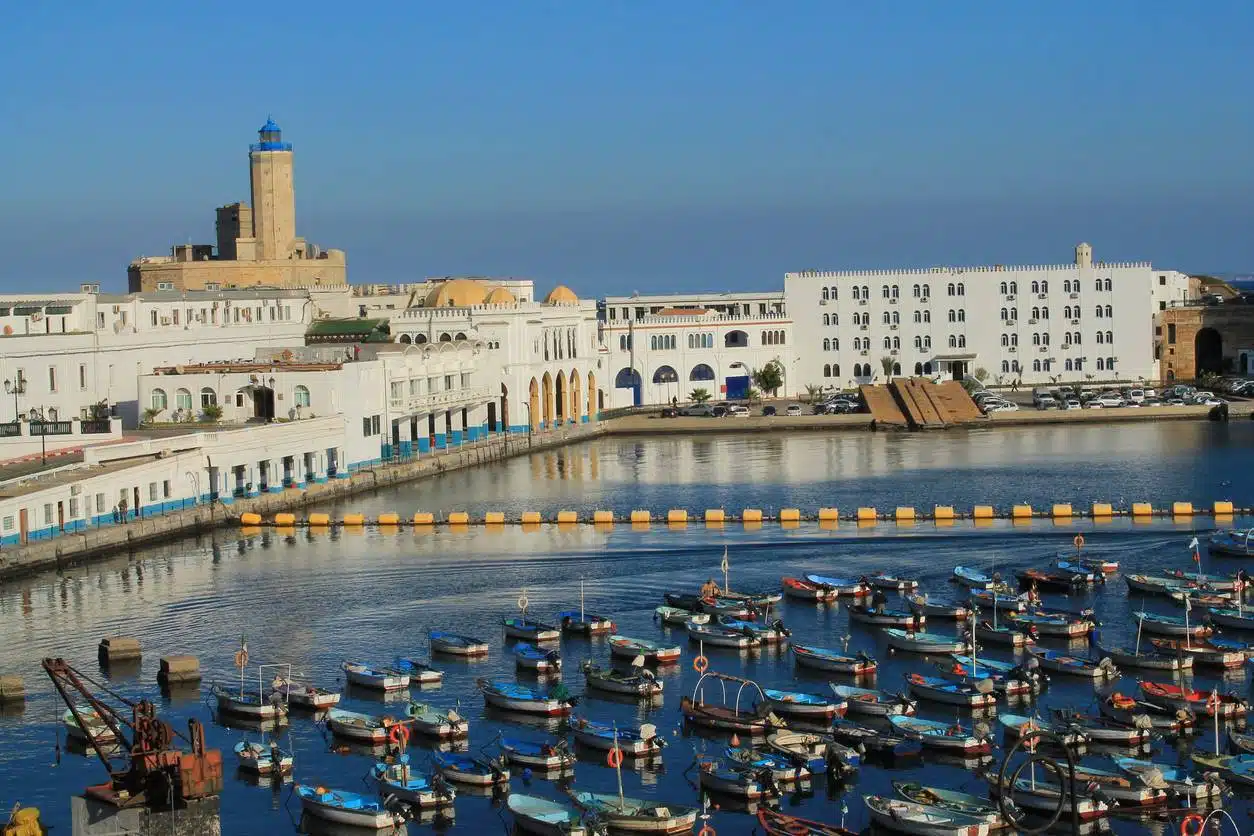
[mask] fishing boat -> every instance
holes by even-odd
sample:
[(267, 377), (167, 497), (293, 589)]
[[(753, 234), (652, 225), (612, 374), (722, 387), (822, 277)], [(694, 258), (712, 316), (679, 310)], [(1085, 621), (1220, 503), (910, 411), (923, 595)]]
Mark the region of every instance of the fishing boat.
[(676, 607), (666, 606), (660, 606), (655, 609), (655, 615), (662, 623), (675, 626), (683, 626), (690, 621), (699, 624), (707, 624), (711, 618), (707, 613), (693, 612)]
[(757, 647), (761, 645), (762, 641), (758, 636), (739, 630), (715, 624), (697, 624), (690, 622), (685, 626), (690, 640), (714, 647), (735, 648), (739, 649)]
[(922, 751), (922, 745), (919, 741), (891, 732), (876, 728), (871, 728), (845, 719), (838, 719), (833, 721), (830, 731), (834, 740), (863, 753), (869, 758), (892, 759), (916, 756)]
[(398, 800), (421, 809), (428, 809), (452, 806), (457, 792), (439, 776), (430, 777), (415, 770), (410, 764), (409, 754), (401, 754), (395, 763), (377, 763), (372, 767), (371, 776), (379, 786), (380, 795), (384, 797), (393, 796)]
[[(681, 700), (681, 711), (687, 723), (720, 731), (763, 736), (784, 725), (782, 720), (772, 713), (761, 687), (755, 681), (707, 670), (699, 677), (691, 697), (685, 695)], [(722, 697), (721, 703), (706, 702), (704, 689), (707, 680), (719, 683)], [(728, 685), (735, 687), (735, 701), (728, 705)], [(750, 699), (745, 699), (744, 690), (751, 689)]]
[[(905, 781), (893, 781), (892, 786), (901, 797), (908, 801), (984, 820), (991, 828), (1000, 829), (1010, 826), (1003, 815), (999, 807), (983, 797), (957, 791)], [(1017, 820), (1021, 814), (1011, 803), (1010, 810), (1013, 819)]]
[(791, 631), (785, 626), (782, 620), (776, 619), (769, 623), (743, 620), (720, 614), (717, 618), (717, 626), (731, 630), (735, 630), (756, 637), (764, 644), (777, 644), (783, 642), (791, 635)]
[(1116, 664), (1125, 668), (1179, 672), (1193, 670), (1194, 656), (1181, 653), (1172, 654), (1153, 651), (1140, 651), (1122, 646), (1107, 646), (1098, 639), (1093, 643), (1100, 656), (1109, 658)]
[(669, 834), (691, 833), (700, 808), (628, 797), (621, 795), (593, 793), (584, 791), (567, 790), (568, 795), (579, 809), (596, 817), (606, 825), (612, 833), (636, 833)]
[(535, 796), (512, 792), (507, 799), (507, 806), (514, 819), (517, 828), (528, 833), (533, 833), (539, 836), (587, 836), (588, 831), (583, 823), (583, 816), (580, 812), (553, 801)]
[(669, 606), (675, 609), (679, 609), (695, 613), (703, 613), (701, 596), (693, 594), (668, 592), (663, 595), (665, 603)]
[[(90, 747), (113, 744), (118, 741), (115, 733), (96, 710), (80, 705), (73, 710), (67, 709), (62, 716), (62, 722), (68, 738)], [(75, 714), (75, 710), (82, 719), (82, 724)]]
[(907, 578), (883, 572), (877, 572), (869, 576), (865, 580), (871, 587), (893, 591), (910, 592), (918, 588), (919, 584), (917, 580)]
[(653, 673), (642, 666), (634, 666), (630, 673), (611, 668), (603, 668), (586, 659), (583, 668), (586, 684), (588, 688), (604, 692), (649, 699), (660, 696), (663, 691), (663, 683), (657, 680)]
[(703, 612), (712, 616), (725, 616), (737, 619), (750, 620), (756, 617), (757, 609), (751, 604), (743, 599), (715, 596), (701, 599), (701, 608)]
[[(1026, 812), (1052, 817), (1058, 809), (1061, 795), (1063, 816), (1069, 818), (1072, 804), (1072, 793), (1063, 791), (1061, 784), (1038, 775), (1035, 779), (1022, 777), (1015, 781), (1012, 788), (995, 779), (990, 782), (990, 793), (995, 799), (1008, 792), (1012, 796), (1011, 800)], [(1087, 794), (1076, 794), (1074, 805), (1078, 817), (1083, 823), (1104, 817), (1109, 809), (1108, 803)], [(1057, 777), (1052, 773), (1044, 773), (1050, 778)]]
[(981, 687), (952, 682), (939, 677), (926, 676), (918, 673), (905, 674), (908, 692), (917, 699), (977, 709), (996, 705), (996, 698), (991, 682), (980, 683), (987, 690), (981, 690)]
[(637, 728), (625, 727), (592, 721), (585, 718), (572, 718), (571, 727), (576, 742), (590, 748), (607, 751), (617, 747), (625, 757), (640, 758), (660, 757), (666, 744), (665, 738), (658, 735), (656, 727), (650, 723), (643, 724)]
[(1218, 772), (1221, 778), (1230, 783), (1240, 784), (1247, 787), (1254, 786), (1254, 755), (1243, 754), (1235, 755), (1210, 755), (1194, 750), (1191, 755), (1192, 760), (1199, 765)]
[(1166, 734), (1179, 735), (1193, 728), (1195, 724), (1195, 715), (1187, 709), (1176, 709), (1143, 700), (1138, 700), (1117, 691), (1098, 700), (1098, 705), (1101, 715), (1112, 722), (1127, 727), (1138, 728), (1148, 723), (1151, 729)]
[(525, 642), (519, 642), (514, 648), (515, 665), (517, 669), (543, 674), (549, 674), (559, 672), (562, 666), (560, 652), (556, 650), (544, 650)]
[(1213, 633), (1213, 628), (1206, 624), (1195, 620), (1191, 621), (1186, 617), (1163, 615), (1141, 611), (1133, 611), (1132, 616), (1142, 622), (1142, 629), (1146, 632), (1164, 636), (1177, 637), (1205, 638)]
[(982, 660), (978, 664), (964, 663), (957, 660), (964, 658), (970, 658), (957, 654), (951, 655), (952, 664), (936, 663), (935, 668), (937, 675), (947, 680), (976, 688), (979, 682), (987, 681), (991, 683), (994, 691), (999, 695), (1016, 696), (1037, 694), (1042, 691), (1047, 680), (1039, 671), (1002, 662), (1010, 670), (990, 667)]
[(1182, 588), (1168, 591), (1167, 596), (1172, 603), (1178, 606), (1204, 609), (1209, 607), (1230, 608), (1235, 602), (1234, 598), (1229, 593), (1212, 593), (1192, 588)]
[(984, 590), (991, 590), (995, 584), (993, 577), (975, 569), (962, 566), (955, 566), (951, 575), (953, 581), (969, 589)]
[(1091, 743), (1129, 748), (1138, 747), (1149, 744), (1152, 739), (1152, 721), (1145, 720), (1128, 725), (1123, 725), (1103, 716), (1083, 713), (1070, 708), (1056, 708), (1051, 710), (1051, 714), (1056, 724), (1069, 730), (1073, 730), (1085, 735)]
[(641, 639), (618, 635), (611, 635), (608, 640), (611, 655), (631, 659), (641, 656), (646, 663), (668, 664), (678, 662), (682, 649), (678, 646), (667, 646)]
[(1104, 573), (1070, 560), (1060, 558), (1053, 563), (1051, 569), (1063, 573), (1070, 574), (1073, 580), (1088, 584), (1105, 583)]
[(561, 631), (555, 626), (523, 617), (511, 617), (503, 619), (504, 632), (506, 637), (534, 642), (555, 641), (560, 639)]
[(1231, 557), (1247, 557), (1254, 556), (1254, 550), (1251, 546), (1251, 538), (1254, 534), (1254, 528), (1241, 530), (1232, 529), (1226, 530), (1220, 530), (1212, 533), (1208, 541), (1208, 551), (1212, 554), (1223, 555)]
[(258, 742), (242, 741), (233, 747), (240, 770), (264, 776), (291, 774), (295, 760), (290, 752), (284, 752), (275, 744), (268, 745)]
[(451, 782), (477, 787), (508, 786), (510, 779), (510, 772), (507, 766), (502, 760), (484, 755), (473, 756), (463, 753), (436, 750), (431, 753), (433, 765), (445, 779)]
[(698, 758), (696, 762), (699, 786), (701, 790), (723, 796), (729, 796), (753, 802), (768, 798), (778, 798), (781, 793), (772, 777), (770, 768), (754, 768), (734, 762), (726, 763), (706, 758)]
[(775, 605), (782, 601), (782, 593), (774, 592), (737, 592), (727, 588), (725, 583), (725, 587), (720, 594), (722, 598), (741, 601), (753, 608), (760, 609)]
[(481, 678), (476, 680), (476, 684), (483, 696), (486, 705), (506, 711), (554, 716), (568, 714), (577, 700), (570, 696), (566, 688), (560, 684), (549, 690), (543, 690), (509, 682), (493, 681)]
[[(1100, 557), (1072, 556), (1070, 559), (1076, 563), (1089, 569), (1107, 574), (1112, 574), (1118, 572), (1120, 565), (1119, 561)], [(1068, 556), (1064, 554), (1059, 554), (1059, 559), (1064, 559)]]
[(841, 826), (814, 821), (783, 813), (766, 806), (759, 806), (756, 814), (759, 825), (766, 836), (858, 836), (855, 832)]
[[(585, 604), (585, 582), (580, 580), (580, 605), (578, 609), (565, 610), (558, 613), (558, 619), (561, 629), (565, 633), (580, 635), (591, 635), (614, 632), (615, 628), (613, 621), (607, 617), (587, 611)], [(699, 605), (690, 609), (700, 609)]]
[(1238, 753), (1254, 754), (1254, 734), (1247, 733), (1238, 731), (1235, 727), (1229, 726), (1228, 731), (1229, 738), (1232, 748), (1236, 749)]
[(388, 741), (390, 732), (394, 726), (406, 724), (402, 721), (388, 716), (379, 717), (333, 707), (328, 712), (325, 720), (327, 728), (335, 735), (346, 739), (369, 744), (381, 744)]
[(801, 692), (770, 689), (762, 689), (772, 710), (781, 715), (804, 720), (830, 720), (836, 717), (843, 717), (847, 709), (847, 703), (843, 701), (833, 701), (821, 695)]
[(767, 738), (767, 746), (769, 750), (804, 764), (812, 773), (821, 774), (827, 772), (838, 774), (849, 774), (861, 766), (861, 756), (857, 749), (838, 743), (832, 736), (814, 733), (785, 730), (773, 731)]
[(995, 609), (1000, 612), (1025, 612), (1028, 608), (1028, 603), (1025, 598), (1000, 592), (973, 590), (969, 594), (969, 599), (972, 604), (984, 609)]
[(1149, 594), (1166, 595), (1173, 591), (1187, 588), (1188, 584), (1184, 580), (1160, 577), (1138, 573), (1123, 575), (1130, 592), (1139, 592)]
[(1142, 680), (1138, 683), (1142, 693), (1147, 699), (1164, 706), (1189, 710), (1198, 715), (1217, 715), (1221, 717), (1244, 717), (1248, 712), (1248, 703), (1237, 695), (1194, 689), (1177, 684)]
[(1086, 585), (1086, 581), (1070, 572), (1051, 568), (1049, 569), (1029, 569), (1017, 571), (1015, 575), (1020, 589), (1026, 590), (1035, 587), (1043, 591), (1055, 591), (1066, 594)]
[(1075, 728), (1057, 726), (1029, 716), (1011, 713), (1000, 714), (998, 719), (1003, 728), (1004, 734), (1009, 738), (1022, 738), (1031, 733), (1046, 733), (1056, 736), (1067, 747), (1078, 748), (1086, 746), (1089, 742), (1088, 736), (1081, 730)]
[(298, 784), (293, 789), (301, 800), (301, 807), (305, 814), (321, 820), (360, 828), (376, 830), (401, 827), (406, 819), (399, 813), (388, 810), (382, 801), (359, 793)]
[(1152, 646), (1165, 653), (1185, 653), (1198, 665), (1229, 668), (1239, 667), (1246, 663), (1247, 652), (1227, 646), (1221, 637), (1213, 635), (1206, 639), (1193, 640), (1156, 638), (1150, 639)]
[(922, 629), (926, 623), (926, 615), (908, 610), (886, 609), (877, 610), (867, 605), (853, 605), (847, 608), (850, 620), (877, 626), (883, 626), (904, 627), (916, 629)]
[(411, 685), (427, 686), (442, 684), (443, 672), (429, 664), (413, 658), (396, 657), (392, 665), (392, 671), (405, 674), (408, 678)]
[(275, 690), (282, 693), (290, 708), (297, 708), (313, 711), (324, 710), (339, 704), (341, 697), (341, 693), (282, 678), (274, 680), (273, 686)]
[(858, 676), (870, 674), (876, 670), (877, 664), (875, 659), (861, 650), (852, 655), (823, 648), (792, 644), (791, 649), (794, 660), (798, 666), (821, 671), (848, 674)]
[(985, 619), (976, 624), (974, 631), (975, 638), (981, 642), (1012, 647), (1024, 647), (1029, 641), (1028, 634), (1015, 626), (995, 625)]
[(1186, 806), (1194, 806), (1205, 805), (1221, 798), (1225, 788), (1221, 781), (1209, 775), (1195, 775), (1178, 766), (1128, 757), (1116, 757), (1112, 759), (1120, 771), (1143, 782), (1148, 786), (1164, 786), (1186, 800)]
[(342, 666), (346, 680), (349, 684), (368, 689), (388, 691), (402, 690), (408, 687), (410, 683), (410, 678), (407, 674), (392, 670), (378, 670), (365, 665), (345, 661)]
[(1005, 617), (1008, 622), (1023, 629), (1031, 626), (1039, 636), (1063, 638), (1077, 638), (1085, 636), (1094, 628), (1095, 623), (1091, 618), (1091, 613), (1087, 611), (1074, 618), (1068, 618), (1030, 613), (1018, 614), (1007, 614)]
[(970, 754), (982, 754), (992, 751), (992, 744), (987, 734), (978, 734), (977, 731), (964, 729), (959, 723), (948, 723), (914, 717), (894, 716), (888, 719), (895, 730), (906, 736), (919, 740), (924, 746)]
[(840, 596), (852, 596), (856, 597), (863, 596), (869, 593), (868, 585), (860, 579), (833, 577), (814, 574), (807, 574), (804, 579), (808, 582), (834, 590)]
[(866, 795), (863, 799), (874, 824), (890, 831), (925, 836), (987, 836), (990, 830), (988, 823), (981, 819), (936, 807), (884, 796)]
[(456, 739), (468, 737), (470, 723), (455, 710), (443, 710), (425, 703), (411, 702), (406, 709), (410, 727), (413, 731), (429, 737), (435, 737), (443, 739)]
[(488, 655), (489, 647), (487, 642), (481, 639), (449, 632), (432, 630), (428, 633), (431, 652), (455, 656), (468, 657), (474, 657)]
[(1120, 674), (1117, 668), (1109, 658), (1104, 658), (1099, 661), (1073, 656), (1059, 651), (1030, 646), (1026, 651), (1044, 669), (1073, 676), (1097, 679), (1117, 679)]
[(1073, 787), (1090, 794), (1098, 792), (1116, 802), (1120, 808), (1135, 807), (1150, 807), (1162, 804), (1168, 799), (1164, 788), (1148, 786), (1140, 777), (1130, 778), (1127, 774), (1094, 767), (1082, 762), (1075, 765)]
[(907, 603), (912, 611), (924, 616), (929, 616), (934, 619), (965, 620), (970, 617), (970, 610), (964, 605), (945, 602), (934, 602), (929, 599), (928, 595), (924, 593), (907, 596)]
[(537, 770), (548, 773), (555, 772), (570, 772), (574, 770), (576, 756), (570, 752), (564, 739), (543, 742), (501, 737), (498, 742), (508, 764)]
[(281, 695), (276, 692), (267, 699), (258, 694), (232, 691), (220, 686), (213, 686), (212, 691), (216, 700), (219, 712), (233, 716), (252, 720), (286, 722), (288, 711), (287, 706), (283, 703)]
[(1212, 607), (1207, 610), (1207, 617), (1211, 624), (1232, 629), (1248, 631), (1254, 630), (1254, 610), (1248, 613), (1242, 608), (1233, 609)]
[(796, 757), (780, 753), (742, 747), (729, 746), (723, 751), (727, 761), (736, 768), (750, 769), (756, 771), (767, 770), (775, 783), (783, 785), (799, 784), (807, 782), (813, 777), (810, 769)]
[(1177, 568), (1162, 568), (1161, 573), (1164, 577), (1190, 582), (1198, 586), (1204, 587), (1217, 591), (1234, 591), (1236, 586), (1236, 580), (1235, 576), (1208, 574), (1197, 572), (1190, 572)]
[(784, 595), (792, 599), (817, 603), (837, 600), (838, 593), (835, 589), (822, 585), (813, 583), (805, 579), (793, 577), (782, 577), (781, 582), (781, 587)]
[(917, 703), (901, 693), (893, 694), (886, 691), (869, 689), (852, 686), (829, 683), (829, 686), (835, 695), (848, 704), (847, 713), (873, 717), (884, 717), (898, 715), (914, 715)]
[(968, 642), (961, 638), (923, 631), (909, 631), (896, 628), (888, 628), (883, 631), (888, 645), (894, 649), (922, 654), (947, 654), (968, 650)]

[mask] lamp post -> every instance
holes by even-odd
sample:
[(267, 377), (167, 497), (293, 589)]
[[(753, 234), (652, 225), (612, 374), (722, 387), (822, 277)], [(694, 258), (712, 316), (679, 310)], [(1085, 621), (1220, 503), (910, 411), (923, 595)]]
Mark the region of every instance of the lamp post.
[(15, 422), (20, 422), (20, 414), (18, 408), (18, 399), (19, 395), (24, 395), (26, 391), (26, 382), (24, 378), (18, 377), (15, 382), (9, 379), (5, 379), (4, 384), (4, 389), (7, 394), (12, 394), (14, 400)]
[(275, 391), (275, 387), (276, 379), (272, 374), (268, 379), (268, 407), (267, 411), (269, 414), (267, 418), (268, 422), (273, 422), (275, 419), (277, 397)]
[(532, 411), (532, 406), (529, 400), (524, 402), (527, 412), (527, 420), (528, 442), (529, 449), (532, 445), (532, 434), (533, 430)]
[(30, 417), (29, 424), (32, 429), (34, 429), (36, 416), (38, 417), (39, 433), (41, 440), (41, 467), (46, 466), (46, 419), (44, 409), (40, 407), (30, 409)]

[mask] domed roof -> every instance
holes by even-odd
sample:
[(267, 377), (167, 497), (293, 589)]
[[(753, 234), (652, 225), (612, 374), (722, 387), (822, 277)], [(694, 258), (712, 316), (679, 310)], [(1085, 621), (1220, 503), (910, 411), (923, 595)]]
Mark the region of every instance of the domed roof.
[(281, 132), (279, 127), (272, 118), (268, 118), (266, 123), (259, 131), (259, 133), (268, 132)]
[(488, 294), (485, 300), (485, 304), (494, 305), (511, 305), (517, 302), (516, 297), (507, 289), (503, 287), (497, 287)]
[(479, 282), (467, 279), (453, 279), (442, 282), (430, 291), (426, 298), (425, 303), (426, 307), (466, 307), (484, 304), (487, 294), (483, 285)]
[(579, 300), (575, 293), (567, 287), (563, 285), (559, 285), (552, 290), (545, 299), (545, 303), (550, 305), (569, 304), (577, 304)]

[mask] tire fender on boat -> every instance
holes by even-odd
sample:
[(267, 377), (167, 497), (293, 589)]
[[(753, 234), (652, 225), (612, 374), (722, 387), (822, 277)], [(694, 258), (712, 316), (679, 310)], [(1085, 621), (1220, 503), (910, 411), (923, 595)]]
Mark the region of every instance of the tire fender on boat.
[[(1203, 833), (1205, 826), (1205, 820), (1201, 815), (1195, 814), (1190, 814), (1183, 819), (1180, 826), (1180, 832), (1181, 836), (1199, 836)], [(1196, 829), (1192, 827), (1195, 823)]]

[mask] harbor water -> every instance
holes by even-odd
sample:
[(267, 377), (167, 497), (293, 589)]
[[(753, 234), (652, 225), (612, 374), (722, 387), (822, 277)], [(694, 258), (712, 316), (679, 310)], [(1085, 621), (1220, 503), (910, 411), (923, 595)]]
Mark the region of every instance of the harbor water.
[[(658, 669), (665, 696), (653, 705), (608, 700), (585, 691), (580, 663), (611, 661), (605, 639), (562, 639), (566, 687), (582, 696), (574, 715), (625, 725), (653, 722), (669, 742), (660, 764), (623, 768), (625, 794), (675, 805), (698, 804), (694, 755), (720, 755), (727, 740), (684, 729), (678, 703), (697, 683), (692, 662), (698, 651), (680, 628), (659, 625), (653, 615), (665, 591), (692, 592), (709, 578), (724, 582), (718, 565), (726, 549), (732, 589), (776, 591), (786, 575), (860, 576), (882, 569), (917, 578), (934, 599), (961, 600), (949, 574), (957, 563), (1003, 574), (1049, 563), (1082, 532), (1085, 553), (1120, 561), (1121, 573), (1175, 567), (1194, 571), (1188, 541), (1216, 525), (1209, 516), (1187, 521), (1087, 521), (935, 525), (741, 526), (559, 526), (416, 530), (222, 531), (67, 571), (24, 579), (0, 589), (0, 673), (24, 676), (29, 698), (0, 715), (0, 805), (36, 805), (57, 832), (71, 833), (70, 797), (106, 777), (97, 759), (67, 749), (59, 718), (65, 707), (38, 666), (44, 656), (62, 656), (126, 697), (156, 699), (164, 718), (181, 730), (192, 716), (205, 722), (210, 746), (222, 748), (228, 776), (219, 806), (223, 834), (297, 833), (301, 813), (288, 784), (260, 785), (236, 773), (232, 747), (263, 732), (217, 723), (208, 696), (212, 683), (240, 687), (232, 656), (245, 638), (250, 652), (248, 681), (257, 682), (257, 663), (288, 663), (311, 683), (342, 689), (342, 661), (388, 664), (395, 656), (427, 658), (427, 630), (440, 629), (482, 637), (492, 648), (483, 662), (434, 659), (446, 675), (441, 687), (408, 694), (470, 718), (469, 752), (490, 749), (498, 734), (540, 741), (566, 734), (560, 724), (485, 711), (475, 678), (522, 680), (500, 626), (525, 588), (532, 616), (545, 621), (579, 604), (582, 584), (587, 610), (612, 616), (620, 634), (681, 645), (681, 663)], [(1254, 476), (1254, 423), (1189, 423), (897, 435), (871, 433), (609, 438), (452, 474), (354, 500), (340, 511), (469, 511), (521, 511), (666, 509), (837, 508), (994, 504), (1112, 503), (1233, 500), (1249, 506)], [(869, 825), (863, 794), (892, 794), (891, 780), (909, 780), (987, 795), (974, 763), (925, 754), (889, 769), (868, 765), (842, 784), (816, 778), (806, 790), (779, 799), (782, 811), (859, 830)], [(868, 651), (881, 662), (874, 685), (896, 693), (910, 671), (931, 672), (932, 660), (889, 651), (879, 631), (849, 620), (846, 602), (820, 607), (785, 599), (777, 611), (797, 643)], [(362, 792), (373, 756), (336, 746), (308, 716), (295, 713), (277, 740), (295, 753), (295, 777), (301, 782)], [(1180, 616), (1169, 600), (1130, 596), (1120, 574), (1086, 595), (1044, 597), (1053, 608), (1096, 610), (1104, 643), (1134, 644), (1136, 608)], [(829, 678), (797, 670), (786, 647), (753, 652), (706, 650), (712, 670), (751, 678), (765, 686), (826, 694)], [(468, 833), (508, 832), (511, 820), (501, 800), (462, 792), (450, 819), (409, 823), (410, 834), (439, 828)], [(162, 697), (155, 682), (160, 655), (193, 653), (206, 673), (201, 689)], [(1095, 709), (1093, 682), (1055, 674), (1035, 706), (1015, 705), (1018, 714), (1067, 707)], [(144, 647), (142, 664), (101, 672), (95, 644), (108, 635), (136, 636)], [(574, 787), (613, 794), (618, 784), (602, 753), (578, 750)], [(1156, 740), (1152, 759), (1188, 766), (1191, 748), (1214, 752), (1213, 727), (1205, 722), (1195, 738)], [(717, 800), (708, 823), (721, 835), (751, 833), (757, 822), (733, 802)], [(1193, 687), (1250, 694), (1246, 669), (1194, 671)], [(403, 715), (405, 703), (350, 689), (340, 707), (376, 714)], [(1178, 821), (1111, 818), (1115, 833), (1177, 833)], [(562, 800), (556, 782), (515, 774), (511, 790)], [(1234, 572), (1240, 562), (1209, 557), (1203, 548), (1203, 571)], [(1243, 823), (1252, 808), (1238, 787), (1227, 808)], [(920, 716), (953, 722), (954, 709), (923, 702)], [(1088, 644), (1045, 640), (1041, 644), (1088, 656)], [(413, 738), (410, 754), (420, 769), (429, 767), (422, 739)], [(1138, 673), (1127, 671), (1116, 687), (1135, 696)], [(928, 629), (954, 634), (953, 622), (936, 621)], [(1014, 659), (1005, 649), (986, 648), (989, 658)], [(1112, 768), (1109, 759), (1089, 754), (1085, 762)]]

